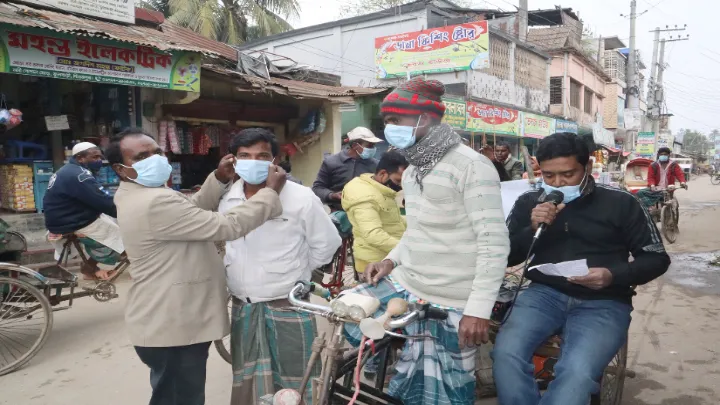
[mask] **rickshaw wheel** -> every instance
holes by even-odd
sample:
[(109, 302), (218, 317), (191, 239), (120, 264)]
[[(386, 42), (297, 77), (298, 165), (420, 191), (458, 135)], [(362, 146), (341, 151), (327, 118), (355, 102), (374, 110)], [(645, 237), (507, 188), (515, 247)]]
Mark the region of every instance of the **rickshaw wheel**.
[(14, 371), (20, 368), (32, 359), (41, 349), (45, 343), (52, 328), (53, 320), (53, 312), (49, 301), (42, 291), (25, 281), (16, 278), (0, 277), (0, 376)]
[(670, 244), (675, 243), (677, 236), (678, 227), (677, 226), (678, 223), (676, 213), (671, 205), (664, 205), (661, 211), (661, 216), (662, 232), (666, 239)]
[[(231, 347), (231, 333), (220, 339), (213, 342), (219, 354), (227, 363), (232, 364)], [(232, 308), (233, 306), (231, 296), (228, 296), (227, 305), (228, 311), (228, 315), (232, 324)]]
[(626, 373), (628, 347), (627, 342), (617, 353), (605, 370), (601, 381), (599, 394), (591, 396), (591, 405), (621, 405)]

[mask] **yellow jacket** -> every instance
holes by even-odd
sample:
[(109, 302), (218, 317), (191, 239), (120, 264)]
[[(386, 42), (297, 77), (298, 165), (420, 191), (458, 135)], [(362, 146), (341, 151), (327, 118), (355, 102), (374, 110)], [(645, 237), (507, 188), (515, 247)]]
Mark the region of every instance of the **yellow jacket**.
[(354, 244), (353, 246), (355, 258), (368, 263), (380, 261), (397, 245), (406, 228), (406, 222), (396, 202), (397, 192), (374, 180), (371, 174), (363, 174), (348, 183), (343, 190), (342, 197), (342, 207), (346, 212), (353, 227)]

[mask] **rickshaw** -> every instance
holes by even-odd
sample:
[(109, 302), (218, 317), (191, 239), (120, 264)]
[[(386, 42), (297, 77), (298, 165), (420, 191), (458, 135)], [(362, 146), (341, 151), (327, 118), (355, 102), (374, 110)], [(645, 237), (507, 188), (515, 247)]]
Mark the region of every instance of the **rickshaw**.
[[(114, 281), (128, 268), (129, 262), (124, 255), (117, 257), (113, 275), (109, 280), (96, 281), (94, 285), (79, 287), (78, 277), (68, 270), (68, 261), (74, 248), (82, 261), (87, 262), (87, 254), (96, 259), (97, 250), (88, 245), (82, 236), (74, 235), (65, 235), (62, 253), (55, 264), (35, 269), (10, 262), (0, 262), (0, 376), (15, 371), (27, 363), (40, 351), (47, 340), (53, 324), (53, 312), (71, 308), (74, 300), (82, 297), (91, 296), (99, 302), (106, 302), (117, 297)], [(9, 225), (0, 219), (0, 255), (7, 256), (17, 255), (27, 250), (25, 239), (21, 234), (9, 230)], [(67, 305), (60, 306), (61, 302)]]
[[(312, 382), (312, 396), (315, 404), (324, 405), (346, 404), (354, 396), (357, 400), (356, 404), (403, 405), (402, 401), (388, 395), (385, 391), (387, 370), (397, 349), (403, 345), (406, 339), (427, 339), (427, 335), (407, 336), (401, 331), (406, 325), (426, 319), (443, 319), (448, 316), (445, 310), (434, 308), (426, 302), (405, 303), (394, 310), (391, 301), (385, 314), (381, 318), (387, 329), (382, 337), (378, 336), (375, 341), (363, 341), (360, 348), (349, 349), (344, 343), (343, 328), (346, 323), (362, 323), (371, 318), (359, 319), (347, 308), (332, 304), (328, 306), (308, 302), (309, 295), (314, 294), (327, 299), (327, 291), (318, 284), (299, 282), (287, 297), (293, 309), (326, 318), (334, 328), (331, 334), (318, 336), (312, 346), (313, 354), (309, 361), (300, 387), (305, 387), (308, 381)], [(635, 373), (627, 368), (627, 342), (611, 361), (602, 376), (599, 392), (591, 397), (590, 405), (621, 405), (625, 378), (635, 378)], [(561, 336), (553, 336), (537, 349), (533, 358), (536, 379), (541, 389), (546, 389), (554, 375), (554, 367), (560, 355)], [(512, 297), (519, 286), (519, 276), (508, 272), (493, 314), (491, 329), (491, 342), (493, 343), (502, 318), (509, 307), (509, 302), (502, 297)], [(494, 382), (492, 378), (491, 361), (488, 357), (487, 361), (479, 359), (476, 369), (477, 386), (476, 398), (495, 397)], [(379, 368), (374, 381), (366, 382), (360, 378), (360, 371), (375, 352), (380, 356)], [(322, 364), (321, 376), (311, 380), (311, 372), (316, 361)], [(482, 345), (480, 349), (486, 349), (492, 345)], [(299, 396), (304, 392), (304, 388), (300, 388)], [(484, 375), (482, 371), (489, 371), (489, 375)]]
[(668, 186), (666, 190), (651, 191), (648, 187), (648, 174), (650, 166), (654, 161), (643, 158), (636, 158), (627, 163), (623, 180), (625, 189), (636, 195), (641, 202), (645, 205), (651, 217), (655, 223), (661, 223), (661, 229), (664, 236), (669, 243), (675, 243), (679, 229), (678, 225), (679, 219), (679, 205), (677, 200), (674, 195), (676, 188), (674, 185)]

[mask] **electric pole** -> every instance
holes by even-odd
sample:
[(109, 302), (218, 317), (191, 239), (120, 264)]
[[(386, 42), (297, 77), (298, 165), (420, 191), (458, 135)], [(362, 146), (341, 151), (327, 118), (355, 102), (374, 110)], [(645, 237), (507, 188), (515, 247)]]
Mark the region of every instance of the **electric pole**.
[(689, 39), (689, 37), (673, 39), (671, 35), (670, 39), (662, 39), (660, 42), (660, 47), (659, 60), (657, 68), (657, 76), (656, 91), (654, 95), (654, 99), (657, 100), (657, 112), (656, 118), (652, 123), (652, 128), (656, 135), (656, 140), (660, 130), (660, 119), (665, 99), (665, 93), (663, 85), (663, 74), (666, 68), (664, 59), (665, 53), (665, 46), (667, 42), (685, 41)]
[(637, 73), (636, 50), (636, 37), (635, 33), (636, 19), (636, 0), (631, 0), (630, 29), (629, 48), (628, 61), (626, 69), (627, 83), (627, 108), (631, 109), (631, 110), (639, 108), (639, 91), (637, 86), (636, 71)]

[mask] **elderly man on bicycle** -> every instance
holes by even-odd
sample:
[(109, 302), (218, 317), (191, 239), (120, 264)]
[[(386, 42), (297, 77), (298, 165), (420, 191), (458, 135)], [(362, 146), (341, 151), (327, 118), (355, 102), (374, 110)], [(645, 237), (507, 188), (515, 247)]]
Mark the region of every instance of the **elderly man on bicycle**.
[(663, 147), (658, 150), (658, 161), (650, 165), (648, 172), (648, 186), (652, 189), (665, 189), (669, 186), (675, 185), (676, 182), (679, 182), (683, 188), (687, 188), (686, 180), (682, 169), (677, 163), (670, 160), (671, 151), (668, 147)]
[[(592, 394), (598, 392), (600, 378), (606, 366), (626, 341), (632, 307), (633, 286), (650, 282), (665, 273), (670, 263), (659, 233), (644, 207), (628, 192), (595, 183), (591, 175), (590, 150), (582, 139), (574, 134), (556, 133), (540, 141), (537, 156), (543, 178), (541, 189), (527, 192), (517, 200), (507, 220), (511, 243), (510, 266), (526, 261), (535, 240), (531, 265), (586, 260), (588, 275), (569, 278), (544, 274), (537, 270), (530, 270), (526, 276), (533, 282), (517, 299), (506, 322), (499, 331), (493, 353), (493, 369), (500, 405), (587, 405)], [(554, 369), (555, 377), (545, 394), (541, 395), (535, 379), (532, 357), (536, 349), (551, 336), (560, 333), (562, 338), (561, 355)], [(546, 195), (555, 191), (563, 192), (564, 200), (557, 206), (550, 202), (540, 203)], [(547, 228), (539, 239), (533, 238), (541, 224)], [(629, 262), (630, 253), (635, 260)]]

